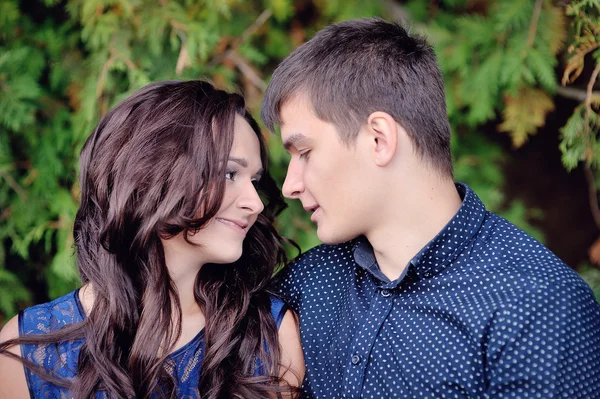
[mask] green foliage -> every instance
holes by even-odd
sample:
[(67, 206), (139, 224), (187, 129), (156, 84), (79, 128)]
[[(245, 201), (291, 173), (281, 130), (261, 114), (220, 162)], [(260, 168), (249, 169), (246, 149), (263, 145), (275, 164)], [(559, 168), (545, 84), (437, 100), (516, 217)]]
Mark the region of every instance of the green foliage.
[[(384, 1), (346, 0), (299, 2), (287, 0), (0, 0), (0, 322), (33, 301), (53, 298), (79, 284), (73, 258), (72, 225), (78, 202), (77, 159), (83, 142), (102, 115), (117, 102), (151, 81), (169, 79), (208, 78), (221, 88), (242, 92), (256, 117), (268, 74), (281, 59), (325, 24), (345, 19), (387, 14)], [(558, 86), (555, 70), (568, 33), (565, 11), (572, 17), (566, 81), (573, 81), (584, 69), (587, 53), (597, 62), (600, 58), (598, 31), (600, 0), (573, 1), (565, 10), (548, 1), (497, 0), (488, 2), (460, 0), (438, 1), (412, 0), (402, 7), (411, 16), (411, 30), (424, 32), (433, 40), (446, 81), (448, 111), (455, 137), (456, 178), (473, 186), (490, 210), (497, 211), (541, 239), (541, 233), (527, 222), (540, 217), (537, 210), (526, 209), (520, 201), (508, 202), (503, 193), (505, 153), (481, 133), (482, 126), (503, 117), (502, 130), (508, 133), (519, 146), (542, 125)], [(564, 128), (561, 148), (565, 165), (571, 168), (583, 161), (597, 169), (600, 162), (598, 138), (598, 103), (595, 98), (578, 108)], [(279, 230), (306, 250), (318, 243), (312, 225), (296, 200), (278, 221)], [(272, 170), (280, 184), (284, 180), (287, 157), (276, 135), (268, 135)], [(45, 292), (32, 292), (28, 288), (35, 278), (46, 282)], [(520, 112), (524, 98), (531, 99), (526, 112)]]
[[(455, 10), (441, 11), (430, 20), (426, 19), (422, 28), (436, 46), (441, 68), (447, 80), (452, 82), (447, 94), (453, 107), (449, 108), (449, 115), (455, 125), (476, 126), (495, 119), (499, 111), (506, 107), (506, 95), (514, 96), (525, 88), (540, 87), (553, 95), (557, 85), (554, 69), (557, 64), (557, 54), (563, 45), (565, 36), (563, 12), (546, 1), (540, 2), (537, 11), (534, 2), (524, 2), (520, 0), (487, 1), (487, 9), (482, 12), (472, 12), (468, 9), (456, 16)], [(505, 119), (505, 126), (515, 127), (508, 130), (516, 147), (525, 143), (527, 135), (534, 134), (539, 125), (525, 122), (526, 115), (504, 114), (505, 118), (511, 115), (513, 120)], [(546, 103), (535, 103), (542, 107), (535, 112), (544, 116), (551, 107)], [(524, 131), (522, 126), (529, 126)]]
[(579, 268), (581, 277), (587, 282), (592, 289), (595, 295), (596, 299), (600, 302), (600, 270), (594, 268), (589, 265), (584, 265)]
[[(49, 299), (73, 289), (78, 283), (73, 254), (72, 225), (78, 202), (77, 159), (83, 142), (99, 119), (110, 107), (133, 91), (152, 81), (170, 79), (208, 78), (224, 89), (243, 92), (256, 117), (267, 76), (262, 70), (269, 70), (313, 32), (334, 21), (353, 17), (377, 15), (381, 6), (376, 2), (356, 0), (349, 2), (324, 2), (315, 5), (315, 17), (307, 27), (297, 20), (298, 5), (291, 0), (159, 0), (40, 0), (36, 1), (0, 0), (0, 216), (0, 321), (31, 301)], [(298, 205), (294, 202), (278, 223), (284, 233), (306, 249), (317, 243), (313, 228)], [(274, 169), (279, 181), (283, 181), (285, 156), (275, 136), (270, 136)], [(47, 286), (45, 292), (30, 292), (27, 288), (38, 273)]]
[[(424, 6), (425, 2), (413, 1), (407, 5), (410, 13), (420, 17), (419, 30), (425, 33), (435, 46), (440, 66), (445, 77), (448, 114), (454, 131), (462, 134), (454, 134), (453, 153), (455, 158), (456, 180), (467, 182), (475, 189), (489, 209), (497, 212), (542, 241), (542, 233), (528, 222), (542, 217), (539, 210), (526, 208), (518, 200), (508, 204), (502, 193), (504, 178), (501, 170), (504, 157), (502, 151), (477, 131), (481, 126), (502, 116), (504, 121), (497, 128), (511, 135), (515, 147), (519, 147), (544, 124), (547, 113), (554, 108), (552, 96), (556, 90), (557, 82), (554, 69), (558, 62), (558, 52), (562, 49), (566, 35), (564, 13), (547, 1), (539, 3), (539, 17), (535, 19), (536, 3), (518, 0), (477, 2), (478, 9), (469, 9), (469, 2), (446, 2), (432, 13)], [(536, 29), (532, 33), (532, 24), (536, 24)]]
[(473, 131), (469, 131), (453, 135), (452, 150), (455, 160), (454, 164), (455, 170), (455, 179), (469, 184), (481, 199), (488, 209), (493, 210), (530, 234), (539, 241), (544, 242), (543, 233), (537, 228), (530, 224), (530, 220), (540, 220), (543, 216), (540, 210), (535, 208), (526, 208), (522, 202), (517, 200), (508, 202), (503, 192), (504, 178), (501, 169), (505, 161), (506, 156), (500, 148), (483, 135)]
[(593, 110), (589, 111), (584, 104), (577, 107), (565, 126), (561, 129), (562, 139), (560, 146), (563, 155), (562, 158), (563, 163), (567, 169), (571, 170), (577, 166), (580, 162), (584, 162), (596, 168), (600, 168), (600, 138), (598, 134), (600, 127), (600, 115)]
[(570, 55), (563, 77), (563, 83), (574, 81), (583, 72), (585, 57), (590, 54), (595, 62), (595, 68), (587, 84), (588, 88), (585, 100), (581, 105), (577, 107), (565, 126), (561, 129), (562, 139), (560, 146), (563, 156), (563, 163), (567, 169), (571, 170), (581, 162), (593, 169), (597, 175), (600, 168), (600, 116), (599, 112), (600, 104), (600, 96), (592, 94), (591, 90), (598, 79), (600, 72), (600, 48), (600, 0), (582, 0), (571, 2), (566, 10), (567, 15), (574, 17), (572, 25), (573, 35), (568, 51)]

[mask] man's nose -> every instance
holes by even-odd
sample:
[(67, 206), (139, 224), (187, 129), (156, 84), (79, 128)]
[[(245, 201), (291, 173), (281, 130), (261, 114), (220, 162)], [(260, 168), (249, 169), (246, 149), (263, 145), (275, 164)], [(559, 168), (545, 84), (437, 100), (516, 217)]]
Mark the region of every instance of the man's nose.
[(300, 170), (295, 164), (293, 159), (288, 166), (288, 168), (283, 186), (282, 187), (282, 192), (285, 197), (291, 199), (298, 199), (299, 195), (304, 191), (304, 184), (302, 179), (302, 175)]

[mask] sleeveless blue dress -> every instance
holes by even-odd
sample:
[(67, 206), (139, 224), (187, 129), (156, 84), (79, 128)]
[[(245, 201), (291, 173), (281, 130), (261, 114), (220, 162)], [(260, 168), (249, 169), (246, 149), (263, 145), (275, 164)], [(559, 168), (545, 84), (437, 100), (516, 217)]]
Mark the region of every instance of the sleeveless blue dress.
[[(34, 306), (19, 312), (19, 336), (54, 332), (67, 325), (82, 322), (85, 316), (78, 294), (79, 289), (70, 293), (51, 302)], [(176, 394), (178, 398), (194, 399), (199, 398), (198, 385), (201, 366), (204, 354), (204, 329), (189, 342), (171, 354), (168, 358), (166, 364), (167, 369), (176, 379)], [(23, 358), (62, 378), (73, 380), (76, 376), (79, 351), (84, 339), (41, 345), (21, 345), (21, 353)], [(25, 367), (26, 378), (31, 398), (59, 399), (72, 397), (68, 390), (46, 381), (38, 375)], [(271, 301), (271, 310), (278, 329), (288, 307), (280, 300), (273, 297)], [(96, 399), (109, 399), (108, 395), (104, 392), (96, 392)]]

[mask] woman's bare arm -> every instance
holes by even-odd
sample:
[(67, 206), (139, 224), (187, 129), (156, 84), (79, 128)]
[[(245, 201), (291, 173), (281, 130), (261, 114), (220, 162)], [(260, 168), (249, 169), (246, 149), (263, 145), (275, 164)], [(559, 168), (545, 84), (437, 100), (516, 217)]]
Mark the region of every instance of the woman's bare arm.
[[(0, 399), (29, 399), (30, 397), (28, 389), (23, 365), (17, 360), (5, 355), (0, 355)], [(8, 322), (0, 332), (0, 344), (11, 339), (18, 338), (18, 316), (15, 316)], [(20, 357), (20, 347), (16, 345), (9, 348), (8, 351)]]
[(299, 327), (297, 317), (293, 311), (288, 310), (284, 316), (279, 331), (279, 339), (281, 351), (281, 358), (280, 377), (290, 385), (294, 387), (300, 387), (304, 378), (305, 370), (305, 364), (301, 344)]

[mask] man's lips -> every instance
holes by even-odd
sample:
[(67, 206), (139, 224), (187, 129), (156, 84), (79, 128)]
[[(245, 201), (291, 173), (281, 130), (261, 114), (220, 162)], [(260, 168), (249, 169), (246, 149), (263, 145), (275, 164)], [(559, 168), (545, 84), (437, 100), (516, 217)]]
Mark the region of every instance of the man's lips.
[(320, 206), (318, 205), (314, 205), (310, 206), (305, 206), (304, 209), (308, 212), (312, 212), (312, 214), (310, 218), (312, 222), (316, 222), (316, 217), (317, 213), (320, 208)]
[(304, 210), (308, 212), (314, 212), (318, 207), (319, 209), (319, 205), (315, 204), (316, 205), (308, 206), (303, 206)]
[(247, 231), (248, 226), (247, 222), (237, 220), (221, 218), (217, 217), (216, 220), (244, 234), (245, 235)]

